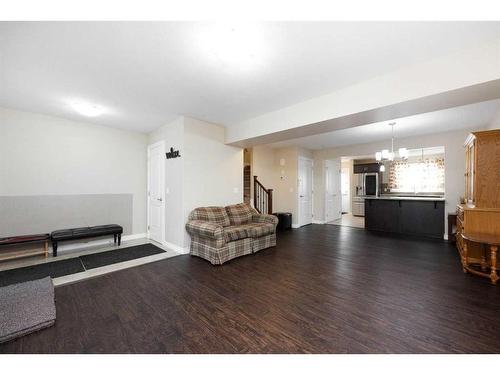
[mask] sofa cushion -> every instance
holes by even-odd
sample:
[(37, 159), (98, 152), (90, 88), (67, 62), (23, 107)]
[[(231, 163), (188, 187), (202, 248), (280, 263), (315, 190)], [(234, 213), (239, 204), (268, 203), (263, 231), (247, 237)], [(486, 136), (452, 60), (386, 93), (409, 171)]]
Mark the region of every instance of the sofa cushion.
[(224, 240), (224, 235), (223, 228), (221, 225), (211, 222), (207, 221), (195, 220), (189, 220), (185, 227), (187, 231), (191, 236), (202, 237), (215, 240)]
[(224, 227), (231, 225), (230, 220), (226, 211), (224, 207), (198, 207), (192, 211), (189, 217), (190, 220), (198, 220), (211, 222), (220, 225)]
[(272, 224), (277, 225), (279, 221), (277, 216), (268, 214), (263, 214), (255, 213), (252, 217), (252, 221), (255, 223), (268, 223)]
[(257, 212), (246, 203), (239, 203), (241, 204), (230, 205), (225, 208), (230, 219), (231, 225), (238, 225), (250, 223), (252, 220), (252, 215)]
[(242, 239), (251, 237), (251, 230), (253, 225), (251, 224), (246, 224), (244, 225), (238, 225), (226, 227), (222, 230), (224, 230), (224, 234), (227, 242), (234, 241)]
[(274, 224), (266, 223), (253, 223), (255, 224), (251, 224), (249, 228), (247, 228), (247, 231), (250, 237), (255, 238), (264, 236), (275, 233), (275, 226)]
[(225, 238), (227, 242), (234, 241), (246, 238), (255, 238), (264, 236), (275, 233), (275, 228), (274, 224), (264, 223), (247, 223), (249, 224), (236, 225), (223, 228)]

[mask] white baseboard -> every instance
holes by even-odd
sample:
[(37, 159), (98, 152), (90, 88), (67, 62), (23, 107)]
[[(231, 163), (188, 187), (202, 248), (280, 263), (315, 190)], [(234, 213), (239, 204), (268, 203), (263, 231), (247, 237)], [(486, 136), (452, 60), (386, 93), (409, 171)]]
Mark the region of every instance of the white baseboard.
[[(81, 249), (91, 247), (111, 244), (114, 244), (114, 238), (107, 238), (105, 239), (91, 239), (86, 242), (81, 242), (81, 241), (73, 243), (60, 243), (58, 246), (58, 253), (62, 253), (69, 250)], [(144, 233), (137, 234), (125, 235), (121, 237), (121, 242), (122, 242), (144, 238), (148, 235)]]
[(145, 238), (147, 237), (147, 233), (142, 233), (138, 234), (134, 234), (123, 236), (122, 237), (122, 241), (126, 241), (140, 239)]
[(315, 224), (326, 224), (326, 221), (318, 220), (313, 220), (312, 223)]
[(166, 247), (180, 254), (189, 254), (189, 249), (181, 246), (170, 243), (171, 242), (164, 241), (163, 244)]
[(292, 228), (295, 229), (300, 228), (300, 225), (298, 224), (292, 224)]

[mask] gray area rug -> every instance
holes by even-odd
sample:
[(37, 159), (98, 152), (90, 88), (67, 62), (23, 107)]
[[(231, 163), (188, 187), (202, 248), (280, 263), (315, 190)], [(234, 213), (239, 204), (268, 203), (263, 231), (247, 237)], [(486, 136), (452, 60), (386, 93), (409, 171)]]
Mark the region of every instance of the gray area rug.
[(8, 341), (50, 326), (55, 323), (56, 315), (56, 311), (54, 297), (54, 288), (50, 276), (42, 279), (15, 284), (0, 288), (0, 343)]

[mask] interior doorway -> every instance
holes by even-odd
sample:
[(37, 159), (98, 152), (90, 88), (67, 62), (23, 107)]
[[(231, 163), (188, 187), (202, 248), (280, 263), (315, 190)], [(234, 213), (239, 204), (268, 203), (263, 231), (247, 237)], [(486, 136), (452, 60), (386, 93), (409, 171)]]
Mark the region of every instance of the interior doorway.
[(148, 146), (148, 193), (147, 202), (148, 226), (147, 230), (148, 238), (160, 243), (164, 243), (165, 239), (165, 203), (164, 199), (165, 175), (165, 145), (164, 141), (161, 141)]
[(357, 179), (358, 175), (354, 173), (354, 157), (342, 157), (340, 160), (340, 179), (341, 211), (341, 216), (333, 220), (328, 219), (326, 223), (330, 224), (360, 228), (364, 228), (364, 217), (359, 215), (359, 212), (364, 211), (364, 198), (362, 198), (363, 192), (360, 188), (360, 183)]

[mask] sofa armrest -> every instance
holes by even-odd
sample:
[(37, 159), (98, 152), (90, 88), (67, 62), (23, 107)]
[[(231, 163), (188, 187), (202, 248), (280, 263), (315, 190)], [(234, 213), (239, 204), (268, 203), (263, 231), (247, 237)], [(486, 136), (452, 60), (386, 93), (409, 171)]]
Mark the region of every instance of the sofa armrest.
[(275, 215), (265, 214), (253, 214), (252, 218), (252, 222), (259, 223), (268, 223), (276, 225), (278, 224), (278, 219)]
[(211, 222), (199, 220), (191, 220), (186, 223), (186, 229), (188, 233), (192, 236), (196, 236), (203, 237), (216, 240), (224, 239), (224, 234), (222, 226)]

